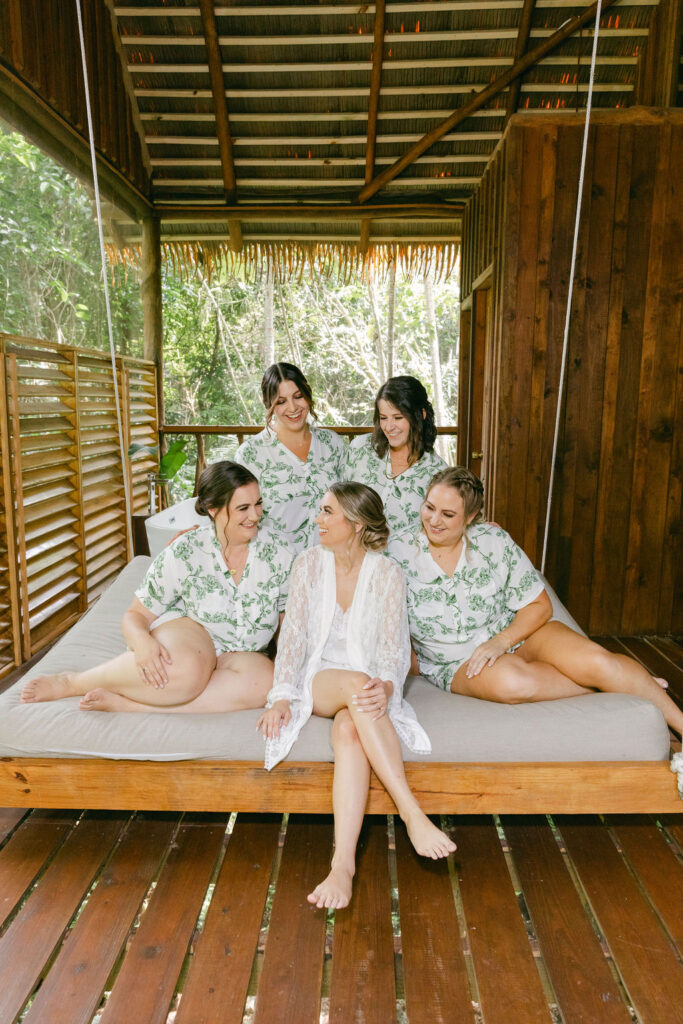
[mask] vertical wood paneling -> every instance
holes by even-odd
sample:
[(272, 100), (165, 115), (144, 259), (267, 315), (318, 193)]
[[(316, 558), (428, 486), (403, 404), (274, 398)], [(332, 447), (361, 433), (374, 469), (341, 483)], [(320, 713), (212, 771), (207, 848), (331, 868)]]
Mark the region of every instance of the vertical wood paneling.
[[(125, 565), (128, 559), (125, 500), (111, 366), (104, 353), (3, 335), (0, 339), (2, 439), (2, 464), (0, 468), (0, 675), (21, 660), (27, 659), (64, 631)], [(133, 380), (123, 412), (124, 424), (132, 423), (133, 438), (155, 445), (158, 427), (155, 366), (140, 360), (125, 359), (125, 372)], [(146, 507), (146, 473), (157, 468), (156, 459), (149, 458), (133, 474), (133, 512)], [(118, 358), (117, 374), (122, 377), (124, 360)], [(12, 566), (17, 566), (18, 577), (15, 583)]]
[[(595, 112), (591, 128), (570, 331), (565, 400), (562, 408), (547, 574), (579, 622), (592, 633), (670, 632), (683, 629), (682, 427), (683, 225), (683, 115), (677, 111)], [(489, 498), (487, 513), (508, 528), (534, 561), (540, 562), (567, 295), (583, 127), (582, 117), (528, 118), (514, 117), (497, 152), (506, 179), (490, 174), (468, 206), (464, 221), (467, 267), (463, 269), (463, 297), (467, 299), (486, 259), (493, 261), (492, 357), (487, 365), (487, 388), (498, 397), (485, 468)]]

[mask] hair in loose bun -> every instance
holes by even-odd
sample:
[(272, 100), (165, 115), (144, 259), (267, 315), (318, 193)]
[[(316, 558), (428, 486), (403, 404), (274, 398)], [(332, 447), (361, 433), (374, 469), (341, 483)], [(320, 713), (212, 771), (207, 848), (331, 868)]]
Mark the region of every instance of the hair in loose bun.
[(381, 429), (380, 421), (379, 402), (383, 400), (391, 404), (407, 419), (410, 427), (408, 441), (412, 463), (419, 460), (425, 452), (432, 452), (437, 435), (433, 408), (423, 384), (415, 377), (404, 375), (390, 378), (380, 388), (375, 399), (373, 429), (371, 444), (379, 458), (384, 458), (389, 447), (388, 439)]
[(277, 362), (267, 368), (261, 382), (261, 390), (263, 403), (266, 409), (266, 426), (268, 427), (276, 410), (276, 402), (278, 398), (280, 384), (286, 381), (291, 381), (308, 403), (310, 413), (313, 418), (317, 419), (311, 388), (304, 374), (296, 365), (286, 362)]
[(470, 470), (464, 467), (448, 467), (438, 472), (431, 480), (427, 489), (426, 498), (434, 486), (441, 484), (453, 488), (463, 500), (465, 517), (467, 522), (473, 514), (472, 522), (480, 522), (483, 517), (482, 513), (484, 498), (484, 489), (481, 480)]
[(382, 550), (386, 547), (389, 535), (389, 528), (385, 517), (382, 499), (374, 489), (355, 481), (340, 481), (332, 484), (329, 490), (336, 498), (347, 521), (353, 524), (359, 524), (363, 527), (359, 533), (360, 544), (366, 550)]
[(204, 469), (199, 478), (195, 511), (200, 515), (209, 515), (209, 510), (228, 508), (234, 492), (239, 488), (251, 483), (259, 484), (256, 476), (248, 469), (240, 464), (226, 460), (209, 465)]

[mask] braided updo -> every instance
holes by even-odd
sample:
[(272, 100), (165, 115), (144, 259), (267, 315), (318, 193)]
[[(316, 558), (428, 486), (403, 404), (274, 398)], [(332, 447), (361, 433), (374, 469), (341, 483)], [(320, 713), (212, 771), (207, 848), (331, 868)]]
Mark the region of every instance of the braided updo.
[(470, 470), (464, 467), (447, 467), (436, 474), (431, 480), (427, 489), (427, 497), (434, 486), (441, 484), (452, 488), (463, 498), (465, 519), (468, 523), (472, 515), (471, 523), (480, 522), (483, 518), (484, 489), (481, 480)]
[(363, 527), (359, 533), (360, 544), (366, 550), (382, 550), (386, 547), (389, 535), (389, 528), (384, 513), (382, 499), (374, 489), (356, 481), (340, 481), (330, 485), (329, 492), (335, 496), (347, 521), (353, 524), (359, 524)]

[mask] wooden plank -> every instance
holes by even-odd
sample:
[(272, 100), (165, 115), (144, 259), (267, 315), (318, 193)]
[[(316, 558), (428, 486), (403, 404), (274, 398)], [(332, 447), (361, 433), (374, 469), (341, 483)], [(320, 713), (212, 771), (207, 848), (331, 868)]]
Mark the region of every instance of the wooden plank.
[(27, 1024), (89, 1024), (98, 1005), (108, 976), (116, 960), (145, 895), (154, 877), (177, 822), (177, 815), (156, 815), (136, 818), (119, 844), (80, 916), (64, 944), (24, 1018)]
[(637, 876), (658, 912), (679, 950), (683, 955), (683, 870), (673, 850), (657, 827), (650, 819), (637, 816), (612, 816), (608, 820), (624, 853), (630, 862)]
[(202, 932), (190, 960), (188, 977), (184, 985), (175, 1024), (212, 1024), (219, 1019), (222, 1024), (242, 1024), (245, 1002), (271, 875), (272, 863), (276, 854), (281, 817), (240, 814), (234, 827)]
[(53, 855), (75, 823), (77, 815), (71, 811), (41, 811), (34, 811), (19, 827), (0, 851), (0, 926), (4, 923), (49, 858)]
[(630, 1024), (631, 1016), (606, 960), (600, 943), (591, 925), (553, 834), (545, 817), (521, 818), (504, 818), (502, 822), (547, 970), (564, 1019), (569, 1022), (580, 1021), (586, 1024)]
[(0, 844), (2, 844), (10, 834), (26, 816), (27, 812), (23, 809), (17, 808), (0, 808)]
[[(649, 250), (642, 250), (643, 274), (647, 282), (643, 297), (641, 364), (639, 368), (639, 382), (632, 492), (624, 600), (621, 627), (625, 633), (657, 630), (663, 550), (669, 547), (669, 540), (665, 535), (667, 500), (675, 394), (674, 376), (677, 364), (677, 350), (672, 338), (666, 333), (661, 337), (681, 303), (681, 297), (662, 287), (666, 267), (673, 254), (663, 249), (668, 216), (667, 205), (667, 177), (674, 170), (669, 165), (671, 145), (671, 126), (664, 125), (649, 132), (649, 146), (652, 156), (650, 183), (651, 194)], [(653, 481), (661, 481), (663, 486), (653, 486)]]
[[(596, 12), (597, 4), (593, 3), (580, 14), (567, 22), (536, 48), (514, 62), (511, 68), (504, 72), (485, 88), (477, 93), (470, 101), (455, 111), (408, 149), (388, 168), (376, 176), (371, 183), (365, 186), (358, 195), (358, 202), (364, 202), (390, 182), (428, 149), (461, 122), (472, 115), (521, 75), (581, 28), (592, 20)], [(603, 0), (602, 7), (603, 13), (616, 0)]]
[(682, 669), (683, 669), (683, 646), (671, 637), (657, 637), (657, 646), (673, 664)]
[(89, 815), (72, 831), (24, 906), (0, 940), (0, 1020), (13, 1021), (28, 999), (52, 953), (60, 941), (71, 919), (85, 896), (98, 869), (108, 854), (129, 817), (125, 811), (110, 815), (98, 813)]
[[(169, 1008), (209, 883), (214, 865), (224, 839), (228, 818), (223, 815), (207, 818), (203, 816), (185, 817), (178, 831), (151, 900), (132, 941), (99, 1020), (99, 1024), (119, 1024), (127, 1019), (131, 1006), (135, 1006), (135, 1017), (146, 1024), (166, 1024)], [(192, 1019), (199, 1024), (199, 1017), (195, 1014)], [(246, 880), (240, 878), (240, 889)]]
[(641, 662), (652, 674), (666, 679), (669, 683), (668, 693), (676, 703), (683, 704), (683, 670), (670, 661), (652, 644), (641, 638), (628, 637), (618, 642), (623, 646), (624, 652)]
[(594, 819), (559, 818), (557, 822), (566, 846), (581, 880), (600, 928), (610, 948), (635, 1010), (643, 1024), (658, 1024), (679, 1019), (683, 974), (681, 966), (659, 922), (616, 849), (605, 828)]
[(307, 817), (290, 816), (273, 903), (255, 1009), (254, 1024), (270, 1024), (277, 1020), (290, 1020), (302, 1024), (318, 1024), (319, 1019), (326, 924), (326, 911), (308, 904), (306, 897), (328, 872), (332, 845), (332, 819), (313, 820)]
[(351, 1021), (362, 1021), (366, 1024), (393, 1024), (396, 1020), (396, 998), (394, 974), (394, 943), (392, 926), (391, 891), (388, 858), (386, 818), (366, 818), (358, 845), (357, 869), (352, 900), (349, 907), (335, 912), (332, 967), (329, 1002), (329, 1024), (347, 1024)]
[[(189, 761), (175, 762), (115, 761), (96, 758), (82, 759), (17, 758), (1, 757), (0, 762), (0, 807), (61, 807), (115, 809), (276, 812), (286, 810), (319, 814), (330, 813), (333, 765), (319, 762), (285, 762), (267, 774), (259, 762)], [(669, 762), (453, 763), (406, 763), (406, 778), (427, 813), (678, 813), (681, 808)], [(395, 813), (395, 807), (381, 785), (373, 776), (367, 813)]]
[[(399, 904), (403, 954), (403, 968), (407, 1016), (412, 1024), (473, 1024), (474, 1014), (448, 865), (445, 860), (433, 861), (417, 856), (401, 823), (396, 818), (396, 846)], [(454, 855), (457, 865), (460, 851)]]
[(548, 1024), (548, 1006), (495, 826), (490, 818), (476, 818), (458, 827), (458, 874), (479, 991), (482, 1013), (487, 1024), (508, 1024), (511, 1019), (517, 1024)]

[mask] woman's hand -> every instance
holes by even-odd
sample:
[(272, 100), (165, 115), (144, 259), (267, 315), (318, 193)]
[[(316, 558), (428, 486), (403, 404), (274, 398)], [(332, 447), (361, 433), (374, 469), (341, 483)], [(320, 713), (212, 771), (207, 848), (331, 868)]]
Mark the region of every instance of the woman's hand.
[(382, 681), (377, 676), (365, 683), (360, 693), (354, 694), (352, 699), (354, 707), (359, 711), (372, 714), (372, 720), (376, 720), (382, 717), (387, 711), (390, 698), (393, 692), (393, 683), (389, 681)]
[(508, 640), (501, 633), (494, 636), (484, 643), (478, 646), (473, 653), (467, 663), (466, 676), (470, 678), (477, 676), (484, 668), (492, 666), (502, 654), (506, 653), (510, 645)]
[(137, 638), (133, 652), (137, 668), (141, 678), (144, 683), (158, 689), (166, 686), (169, 680), (166, 665), (172, 663), (172, 658), (167, 648), (148, 633)]
[(262, 732), (264, 739), (277, 739), (280, 733), (280, 729), (285, 726), (290, 722), (291, 718), (290, 701), (286, 700), (275, 701), (272, 707), (264, 711), (257, 723), (256, 729)]

